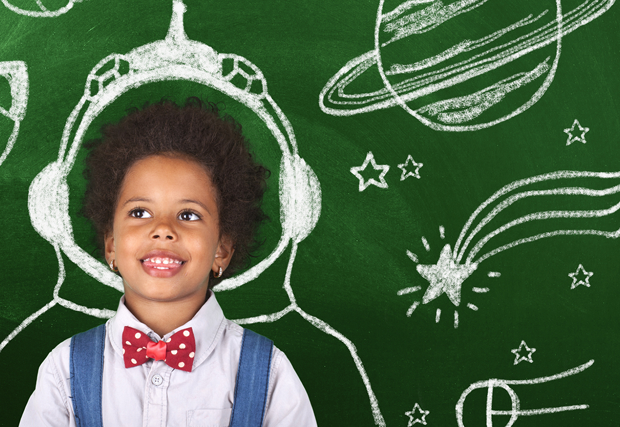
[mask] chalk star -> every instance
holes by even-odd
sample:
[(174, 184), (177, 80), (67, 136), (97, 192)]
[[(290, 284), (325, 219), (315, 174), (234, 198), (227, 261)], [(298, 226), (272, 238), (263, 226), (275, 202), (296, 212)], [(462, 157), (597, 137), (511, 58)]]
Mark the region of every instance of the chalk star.
[[(590, 288), (589, 278), (595, 273), (591, 272), (587, 272), (580, 263), (577, 269), (574, 273), (567, 274), (574, 280), (571, 285), (571, 289), (575, 289), (577, 286), (582, 285)], [(578, 278), (580, 271), (585, 278), (581, 279)]]
[(424, 277), (430, 284), (423, 297), (423, 305), (437, 298), (444, 292), (456, 307), (460, 304), (461, 290), (462, 283), (476, 270), (477, 264), (474, 263), (461, 265), (454, 262), (450, 245), (446, 244), (442, 250), (437, 264), (427, 265), (418, 264), (416, 268), (420, 275)]
[[(368, 186), (372, 184), (380, 188), (388, 188), (388, 185), (384, 177), (387, 173), (390, 167), (389, 165), (377, 165), (372, 152), (368, 152), (368, 153), (362, 165), (358, 167), (352, 167), (350, 170), (352, 174), (356, 176), (359, 180), (359, 191), (361, 192), (365, 190)], [(379, 177), (380, 182), (372, 178), (366, 181), (360, 173), (366, 169), (370, 162), (374, 170), (380, 170), (382, 171)]]
[[(405, 413), (409, 418), (409, 421), (407, 427), (412, 427), (414, 424), (419, 423), (424, 425), (428, 425), (427, 424), (425, 417), (431, 412), (429, 411), (422, 410), (419, 404), (416, 402), (412, 410)], [(419, 412), (421, 416), (416, 416), (416, 412)]]
[[(532, 355), (536, 350), (537, 349), (528, 347), (523, 339), (517, 349), (512, 349), (511, 352), (516, 355), (514, 363), (514, 366), (523, 361), (527, 361), (531, 363), (533, 363)], [(523, 351), (524, 348), (528, 353), (529, 354), (526, 356), (521, 356), (521, 352)]]
[[(584, 144), (586, 143), (585, 135), (589, 130), (589, 128), (581, 126), (576, 118), (571, 128), (564, 129), (564, 133), (568, 134), (567, 146), (571, 144), (576, 141), (581, 142)], [(574, 137), (576, 127), (578, 128), (578, 132), (580, 135)]]
[[(402, 170), (401, 181), (403, 181), (410, 176), (416, 177), (416, 178), (420, 179), (419, 170), (424, 164), (415, 162), (411, 155), (408, 155), (405, 163), (397, 165)], [(407, 170), (407, 165), (410, 163), (412, 164), (410, 165), (416, 169), (412, 172)]]

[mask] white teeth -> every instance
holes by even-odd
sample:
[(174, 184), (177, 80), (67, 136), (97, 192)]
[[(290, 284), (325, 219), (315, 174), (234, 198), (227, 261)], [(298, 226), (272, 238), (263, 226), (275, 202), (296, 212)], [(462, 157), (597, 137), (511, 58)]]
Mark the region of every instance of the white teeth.
[(142, 261), (147, 262), (152, 262), (158, 264), (162, 264), (167, 265), (172, 264), (176, 264), (180, 265), (184, 262), (176, 259), (164, 258), (147, 258)]

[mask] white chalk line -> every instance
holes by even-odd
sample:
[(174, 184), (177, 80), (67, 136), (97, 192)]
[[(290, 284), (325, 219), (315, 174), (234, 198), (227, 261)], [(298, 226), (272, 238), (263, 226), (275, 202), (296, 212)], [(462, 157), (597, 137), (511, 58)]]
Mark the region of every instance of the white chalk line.
[[(509, 385), (530, 385), (543, 383), (567, 377), (582, 372), (593, 364), (594, 360), (588, 362), (579, 366), (554, 375), (527, 380), (515, 380), (493, 379), (483, 381), (479, 381), (470, 385), (461, 395), (456, 405), (455, 409), (457, 421), (459, 427), (464, 427), (463, 418), (463, 408), (466, 397), (475, 389), (483, 388), (487, 388), (486, 415), (486, 426), (492, 426), (492, 415), (508, 415), (511, 417), (505, 427), (511, 427), (517, 419), (519, 415), (536, 415), (548, 413), (554, 413), (563, 411), (588, 409), (588, 405), (574, 405), (551, 408), (544, 408), (529, 410), (521, 410), (519, 398), (516, 393)], [(492, 409), (493, 391), (495, 387), (501, 387), (509, 394), (512, 404), (512, 410), (506, 411), (497, 411)]]
[(441, 318), (441, 309), (439, 308), (437, 308), (435, 318), (435, 322), (438, 323), (439, 323), (439, 322)]
[(111, 318), (115, 313), (114, 311), (105, 309), (89, 308), (73, 303), (69, 302), (58, 295), (61, 286), (66, 276), (64, 265), (59, 245), (55, 244), (53, 246), (55, 250), (59, 267), (57, 282), (54, 288), (53, 295), (53, 299), (40, 309), (33, 313), (20, 323), (0, 344), (0, 352), (5, 348), (8, 343), (36, 319), (51, 308), (57, 304), (61, 305), (76, 311), (79, 311), (92, 316), (102, 318)]
[[(580, 178), (596, 178), (611, 179), (620, 177), (620, 172), (612, 172), (614, 173), (602, 172), (560, 171), (556, 171), (516, 181), (505, 186), (496, 192), (480, 205), (470, 216), (460, 233), (454, 248), (455, 259), (459, 262), (464, 255), (467, 246), (471, 240), (467, 234), (470, 228), (480, 213), (499, 198), (509, 193), (518, 188), (544, 181), (561, 179)], [(466, 245), (462, 249), (460, 244), (468, 237)], [(518, 196), (518, 199), (510, 199), (515, 201), (525, 196)], [(583, 189), (587, 191), (595, 191), (597, 190)], [(478, 231), (482, 227), (477, 227)]]
[(478, 293), (485, 293), (489, 292), (489, 288), (485, 288), (473, 287), (472, 290), (473, 292)]
[(22, 9), (11, 4), (6, 0), (1, 0), (4, 5), (10, 10), (18, 14), (27, 16), (32, 17), (56, 17), (68, 12), (70, 10), (71, 10), (75, 2), (79, 2), (81, 0), (68, 0), (68, 4), (54, 11), (50, 11), (42, 4), (40, 0), (36, 0), (36, 3), (42, 11), (30, 11)]
[(567, 187), (548, 190), (526, 191), (512, 195), (500, 203), (487, 214), (470, 234), (463, 245), (462, 249), (457, 257), (457, 261), (461, 260), (468, 246), (475, 235), (479, 233), (481, 229), (501, 212), (508, 207), (520, 200), (528, 197), (547, 196), (562, 196), (573, 195), (595, 197), (601, 197), (620, 192), (620, 184), (616, 186), (601, 190), (596, 190), (580, 187)]
[(440, 225), (439, 228), (440, 237), (442, 240), (445, 239), (445, 227)]
[(420, 303), (419, 301), (415, 301), (409, 308), (406, 313), (407, 318), (408, 317), (412, 317), (411, 316), (415, 310), (416, 310)]
[(427, 252), (431, 250), (430, 246), (426, 238), (424, 236), (421, 238), (422, 244), (423, 242), (424, 247)]
[(487, 276), (491, 278), (496, 278), (501, 276), (501, 273), (499, 272), (489, 272), (488, 271)]
[(454, 327), (455, 329), (458, 328), (459, 324), (459, 314), (457, 310), (455, 310), (454, 313)]
[(26, 63), (22, 61), (6, 61), (0, 63), (0, 75), (6, 78), (9, 84), (12, 101), (11, 106), (8, 111), (0, 106), (0, 114), (1, 114), (14, 121), (13, 130), (0, 157), (0, 166), (2, 164), (12, 149), (18, 136), (21, 122), (25, 116), (29, 93), (29, 77)]
[(475, 305), (471, 303), (467, 303), (467, 307), (472, 310), (474, 311), (478, 311), (478, 307)]
[(407, 255), (413, 262), (418, 263), (418, 259), (417, 256), (408, 250), (406, 252)]
[(421, 286), (416, 286), (414, 287), (410, 287), (399, 290), (397, 293), (399, 296), (408, 294), (420, 291), (422, 289)]
[[(569, 211), (548, 211), (529, 214), (509, 222), (490, 233), (483, 238), (475, 245), (466, 259), (466, 263), (479, 263), (484, 259), (486, 259), (492, 255), (487, 254), (480, 257), (477, 261), (473, 261), (473, 259), (488, 241), (497, 235), (515, 226), (532, 221), (560, 218), (596, 218), (610, 215), (616, 212), (620, 209), (620, 202), (609, 209), (595, 210)], [(608, 237), (617, 237), (620, 230), (613, 232), (599, 232), (606, 233)], [(584, 230), (584, 234), (591, 234)], [(493, 255), (499, 252), (493, 251)]]
[(549, 408), (545, 408), (529, 410), (510, 411), (504, 410), (490, 410), (491, 415), (511, 415), (515, 414), (520, 416), (522, 415), (527, 416), (532, 415), (536, 415), (561, 412), (565, 411), (578, 410), (588, 409), (589, 407), (586, 403), (581, 405), (572, 405), (560, 407)]

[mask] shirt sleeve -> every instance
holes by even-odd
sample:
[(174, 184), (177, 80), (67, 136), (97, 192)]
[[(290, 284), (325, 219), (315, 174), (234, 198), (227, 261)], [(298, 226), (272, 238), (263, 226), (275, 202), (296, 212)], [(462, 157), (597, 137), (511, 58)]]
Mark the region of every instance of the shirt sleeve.
[(76, 427), (75, 421), (69, 408), (71, 402), (67, 395), (64, 384), (65, 380), (59, 372), (54, 351), (49, 354), (40, 367), (38, 373), (35, 390), (29, 399), (19, 425), (21, 427)]
[(274, 357), (272, 361), (272, 367), (270, 375), (270, 394), (268, 398), (264, 423), (264, 427), (317, 427), (316, 421), (309, 398), (299, 378), (285, 354), (274, 348)]

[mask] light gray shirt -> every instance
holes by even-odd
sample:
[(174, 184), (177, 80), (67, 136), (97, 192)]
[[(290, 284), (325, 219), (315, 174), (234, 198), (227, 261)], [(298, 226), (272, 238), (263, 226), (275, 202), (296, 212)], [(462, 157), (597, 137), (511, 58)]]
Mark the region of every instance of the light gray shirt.
[[(102, 402), (103, 426), (124, 426), (163, 427), (190, 426), (211, 427), (228, 426), (234, 399), (234, 390), (243, 333), (243, 328), (225, 318), (212, 292), (207, 301), (188, 323), (161, 337), (136, 318), (126, 307), (122, 297), (115, 317), (107, 321), (104, 356)], [(69, 359), (70, 355), (70, 338), (56, 347), (46, 358), (39, 369), (35, 390), (29, 400), (20, 423), (20, 427), (76, 427), (70, 391)], [(274, 347), (272, 358), (264, 427), (316, 427), (316, 421), (306, 392), (291, 364), (283, 352)], [(192, 372), (177, 371), (161, 361), (150, 360), (136, 367), (124, 368), (122, 334), (125, 325), (139, 330), (156, 340), (166, 339), (178, 330), (192, 326), (196, 342), (196, 349)]]

